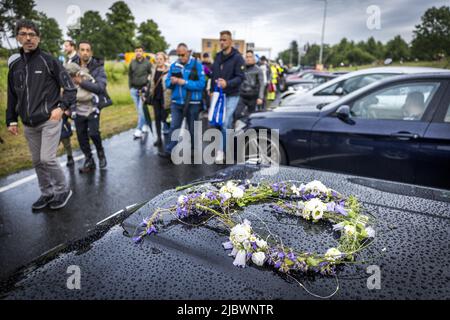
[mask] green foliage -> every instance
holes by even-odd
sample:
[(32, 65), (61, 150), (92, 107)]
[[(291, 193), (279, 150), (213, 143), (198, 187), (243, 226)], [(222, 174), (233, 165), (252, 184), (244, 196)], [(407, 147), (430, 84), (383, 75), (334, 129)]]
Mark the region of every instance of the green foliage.
[(439, 8), (433, 7), (427, 10), (421, 19), (421, 23), (415, 27), (414, 34), (414, 38), (412, 42), (412, 52), (415, 58), (431, 60), (438, 58), (443, 55), (450, 56), (450, 6), (443, 6)]
[(127, 4), (123, 1), (117, 1), (108, 9), (110, 10), (106, 15), (106, 36), (107, 36), (106, 40), (110, 50), (106, 54), (106, 58), (115, 58), (116, 54), (126, 52), (133, 51), (134, 47), (134, 41), (136, 25), (134, 21), (134, 17), (131, 12)]
[(68, 35), (77, 43), (83, 40), (92, 43), (94, 54), (99, 57), (106, 57), (110, 56), (111, 48), (114, 48), (114, 46), (108, 46), (106, 34), (106, 22), (102, 18), (98, 11), (86, 11), (80, 19), (80, 28), (74, 29), (69, 30)]
[(395, 61), (405, 60), (409, 60), (410, 58), (410, 49), (407, 43), (402, 39), (400, 35), (398, 35), (393, 39), (389, 41), (386, 45), (386, 53), (385, 57), (393, 59)]
[(161, 31), (158, 29), (158, 25), (151, 19), (141, 23), (138, 29), (138, 35), (137, 40), (139, 44), (144, 46), (145, 50), (150, 52), (150, 51), (155, 53), (161, 51), (167, 50), (169, 46), (165, 39), (161, 34)]
[(57, 56), (61, 53), (62, 37), (62, 32), (57, 22), (54, 18), (48, 18), (46, 14), (42, 12), (37, 12), (37, 23), (40, 29), (41, 34), (41, 38), (40, 47), (43, 51), (49, 52), (55, 56)]

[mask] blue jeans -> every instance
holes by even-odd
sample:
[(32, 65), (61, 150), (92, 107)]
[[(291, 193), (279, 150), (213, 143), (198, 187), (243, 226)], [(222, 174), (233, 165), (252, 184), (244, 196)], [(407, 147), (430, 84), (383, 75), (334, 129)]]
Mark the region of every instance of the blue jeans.
[(147, 122), (147, 118), (146, 120), (143, 108), (144, 107), (143, 102), (139, 94), (139, 90), (135, 88), (131, 88), (130, 91), (131, 96), (135, 104), (138, 115), (138, 122), (136, 130), (137, 129), (142, 130), (144, 125), (146, 124), (150, 126), (152, 125), (148, 123)]
[[(169, 137), (170, 141), (166, 146), (166, 152), (171, 153), (172, 149), (175, 147), (178, 142), (177, 140), (172, 140), (172, 134), (175, 130), (180, 129), (182, 124), (183, 118), (183, 113), (184, 105), (172, 103), (171, 108), (171, 115), (172, 119), (171, 121)], [(200, 104), (190, 104), (186, 119), (191, 137), (191, 146), (195, 145), (194, 144), (194, 121), (197, 120), (197, 117), (200, 110)]]
[(226, 129), (232, 129), (233, 125), (234, 113), (237, 107), (239, 100), (239, 96), (227, 96), (226, 99), (226, 116), (225, 120), (221, 129), (223, 138), (222, 142), (222, 151), (226, 151)]

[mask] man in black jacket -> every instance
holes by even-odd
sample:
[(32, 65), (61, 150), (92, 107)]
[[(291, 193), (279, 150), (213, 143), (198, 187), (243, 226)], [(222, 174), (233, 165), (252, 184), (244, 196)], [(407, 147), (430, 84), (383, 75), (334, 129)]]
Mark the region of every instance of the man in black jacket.
[(262, 107), (265, 92), (264, 75), (262, 70), (256, 65), (256, 61), (253, 50), (247, 50), (245, 59), (246, 63), (245, 70), (245, 79), (241, 86), (240, 91), (240, 97), (238, 105), (235, 114), (235, 118), (238, 119), (241, 117), (256, 111), (256, 106)]
[(232, 36), (230, 31), (222, 31), (220, 34), (220, 45), (222, 50), (216, 56), (213, 66), (212, 74), (211, 91), (214, 91), (215, 86), (222, 88), (226, 96), (226, 118), (221, 129), (222, 129), (223, 139), (223, 149), (217, 152), (216, 163), (223, 163), (224, 159), (224, 152), (226, 149), (226, 129), (231, 129), (233, 126), (233, 118), (239, 99), (239, 92), (240, 86), (244, 79), (244, 60), (240, 52), (236, 49), (233, 46)]
[[(15, 30), (17, 40), (21, 45), (20, 58), (11, 63), (8, 75), (8, 98), (6, 116), (8, 131), (15, 135), (19, 135), (18, 124), (19, 115), (24, 126), (24, 133), (27, 140), (32, 157), (33, 165), (36, 171), (41, 192), (41, 196), (31, 207), (36, 210), (42, 209), (49, 205), (51, 209), (60, 209), (66, 205), (72, 194), (63, 172), (56, 157), (57, 149), (59, 144), (62, 124), (62, 115), (76, 100), (76, 88), (60, 62), (49, 54), (41, 51), (39, 47), (40, 37), (39, 29), (32, 21), (20, 20), (17, 24)], [(61, 97), (61, 88), (65, 89)]]
[[(99, 168), (105, 168), (107, 163), (100, 132), (100, 109), (97, 109), (95, 98), (90, 104), (82, 103), (82, 106), (77, 100), (77, 109), (84, 109), (83, 115), (76, 111), (76, 116), (74, 117), (78, 139), (80, 147), (86, 158), (83, 167), (79, 172), (84, 173), (94, 170), (96, 166), (92, 156), (91, 146), (90, 148), (89, 138), (94, 142), (99, 160)], [(94, 97), (104, 96), (106, 94), (107, 78), (104, 68), (104, 61), (93, 57), (92, 45), (86, 41), (80, 41), (78, 49), (78, 59), (74, 61), (82, 68), (86, 68), (95, 81), (84, 80), (81, 74), (73, 78), (74, 83), (81, 88), (94, 94)]]

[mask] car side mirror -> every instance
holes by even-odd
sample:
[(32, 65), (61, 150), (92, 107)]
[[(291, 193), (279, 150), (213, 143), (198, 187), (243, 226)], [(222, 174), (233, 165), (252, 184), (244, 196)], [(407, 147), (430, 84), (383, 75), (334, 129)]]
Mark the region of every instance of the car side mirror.
[(347, 105), (342, 105), (337, 109), (336, 114), (337, 118), (347, 123), (354, 123), (354, 122), (350, 117), (350, 107)]
[(335, 95), (343, 95), (344, 93), (344, 91), (342, 87), (338, 87), (335, 91), (335, 93), (334, 91)]

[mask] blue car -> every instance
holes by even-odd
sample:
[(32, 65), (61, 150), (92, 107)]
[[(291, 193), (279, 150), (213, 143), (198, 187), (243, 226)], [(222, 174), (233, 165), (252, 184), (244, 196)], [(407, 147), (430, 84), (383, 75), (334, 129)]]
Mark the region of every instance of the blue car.
[[(372, 84), (327, 105), (294, 107), (286, 106), (277, 108), (273, 111), (253, 114), (243, 121), (238, 121), (235, 127), (245, 133), (250, 129), (279, 129), (279, 146), (271, 142), (271, 135), (267, 135), (269, 146), (274, 145), (271, 151), (281, 164), (306, 167), (421, 185), (450, 189), (450, 72), (398, 75)], [(255, 142), (260, 145), (261, 138)], [(251, 153), (246, 159), (251, 158)]]

